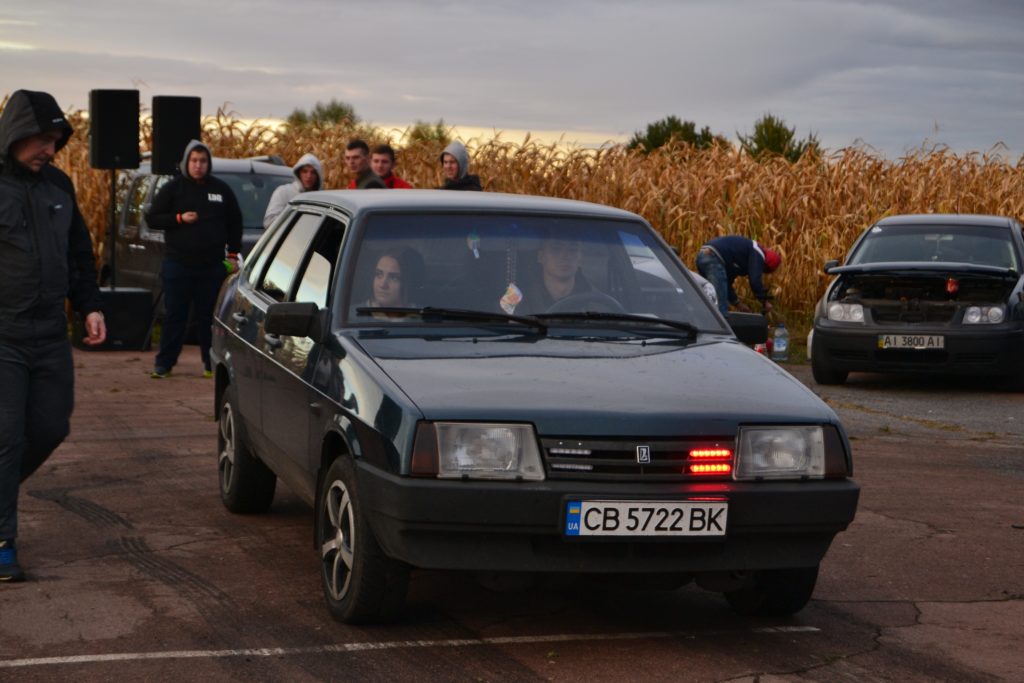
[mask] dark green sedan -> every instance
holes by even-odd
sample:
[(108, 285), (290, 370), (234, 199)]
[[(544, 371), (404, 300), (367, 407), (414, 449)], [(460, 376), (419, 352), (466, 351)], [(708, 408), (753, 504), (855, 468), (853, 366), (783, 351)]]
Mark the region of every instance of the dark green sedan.
[(583, 202), (488, 193), (365, 191), (303, 192), (258, 243), (241, 272), (226, 283), (217, 307), (213, 342), (221, 497), (232, 513), (263, 512), (271, 507), (278, 478), (313, 506), (324, 596), (332, 616), (347, 623), (386, 620), (400, 612), (410, 571), (419, 568), (490, 572), (599, 574), (679, 586), (691, 581), (718, 592), (741, 614), (782, 615), (799, 611), (811, 597), (821, 561), (834, 537), (853, 520), (858, 498), (849, 443), (835, 413), (791, 376), (748, 346), (765, 341), (766, 323), (760, 315), (718, 313), (673, 252), (643, 218), (628, 212)]

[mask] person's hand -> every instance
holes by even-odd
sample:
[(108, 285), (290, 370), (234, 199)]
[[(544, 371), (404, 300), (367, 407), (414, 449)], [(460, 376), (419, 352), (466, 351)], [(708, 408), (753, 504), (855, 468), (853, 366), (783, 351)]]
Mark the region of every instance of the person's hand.
[(101, 344), (106, 340), (107, 333), (104, 316), (100, 311), (93, 311), (86, 316), (85, 321), (85, 335), (83, 342), (88, 345), (93, 346)]
[(188, 211), (180, 214), (181, 218), (181, 222), (189, 224), (195, 223), (198, 219), (198, 213), (194, 211)]
[(232, 274), (238, 271), (240, 267), (240, 260), (238, 254), (234, 253), (229, 253), (225, 260), (225, 265), (227, 266), (227, 270), (228, 274)]
[(735, 306), (738, 311), (742, 312), (747, 313), (751, 312), (751, 308), (742, 301), (738, 301)]
[(773, 307), (770, 301), (763, 301), (763, 312), (765, 317), (772, 313)]

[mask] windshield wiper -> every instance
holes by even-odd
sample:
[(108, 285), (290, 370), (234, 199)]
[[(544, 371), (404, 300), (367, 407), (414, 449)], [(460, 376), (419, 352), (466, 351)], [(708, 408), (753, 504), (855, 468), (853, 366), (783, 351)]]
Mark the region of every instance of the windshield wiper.
[(544, 320), (589, 320), (634, 322), (648, 324), (660, 325), (688, 332), (695, 340), (699, 331), (697, 327), (691, 323), (641, 315), (624, 313), (584, 311), (580, 312), (546, 313), (536, 314), (536, 318)]
[(465, 309), (460, 309), (433, 307), (358, 307), (355, 312), (360, 315), (418, 316), (425, 320), (451, 320), (488, 323), (514, 323), (537, 329), (544, 335), (547, 331), (547, 325), (534, 317), (519, 316), (493, 312)]

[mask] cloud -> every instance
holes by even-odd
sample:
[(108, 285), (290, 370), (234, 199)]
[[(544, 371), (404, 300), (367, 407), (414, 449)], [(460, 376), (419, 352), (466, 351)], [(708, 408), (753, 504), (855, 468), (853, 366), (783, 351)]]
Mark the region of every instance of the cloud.
[(57, 0), (37, 0), (5, 8), (0, 25), (0, 42), (37, 46), (35, 51), (4, 50), (0, 92), (25, 87), (52, 90), (62, 103), (85, 103), (89, 89), (139, 87), (145, 104), (155, 94), (199, 94), (208, 113), (227, 102), (243, 117), (283, 117), (296, 107), (309, 108), (319, 101), (346, 100), (368, 121), (436, 120), (488, 129), (592, 131), (626, 136), (671, 113), (730, 137), (751, 130), (756, 119), (768, 111), (781, 117), (802, 135), (814, 130), (827, 147), (842, 147), (861, 139), (893, 155), (937, 135), (956, 149), (980, 151), (1001, 140), (1018, 153), (1024, 152), (1024, 133), (1015, 119), (1022, 110), (1024, 12), (1014, 3), (984, 0), (966, 4), (953, 0), (833, 1), (787, 0), (614, 1), (484, 0), (476, 2), (392, 0), (386, 7), (315, 0), (226, 0), (216, 3), (180, 0), (174, 12), (101, 0), (70, 6)]

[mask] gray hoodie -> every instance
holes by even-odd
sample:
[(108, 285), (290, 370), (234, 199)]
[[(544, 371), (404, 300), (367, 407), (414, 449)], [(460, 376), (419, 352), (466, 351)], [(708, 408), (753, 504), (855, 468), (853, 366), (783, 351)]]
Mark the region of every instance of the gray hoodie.
[(464, 145), (458, 141), (452, 141), (443, 151), (440, 158), (443, 163), (445, 154), (450, 154), (455, 158), (459, 166), (459, 176), (455, 179), (446, 179), (444, 185), (439, 189), (480, 191), (482, 188), (478, 176), (468, 174), (469, 164), (469, 158), (468, 153)]
[(206, 176), (209, 176), (212, 172), (212, 154), (208, 146), (198, 140), (194, 139), (187, 144), (181, 160), (178, 165), (183, 177), (190, 178), (188, 170), (188, 159), (191, 152), (196, 149), (201, 149), (205, 151), (209, 161)]
[(298, 178), (300, 169), (305, 166), (312, 166), (317, 173), (317, 182), (313, 190), (318, 190), (322, 188), (323, 178), (322, 164), (318, 158), (310, 152), (303, 155), (293, 167), (293, 174), (297, 177), (296, 181), (276, 188), (269, 201), (263, 221), (264, 228), (268, 228), (287, 205), (289, 201), (300, 193), (306, 191)]

